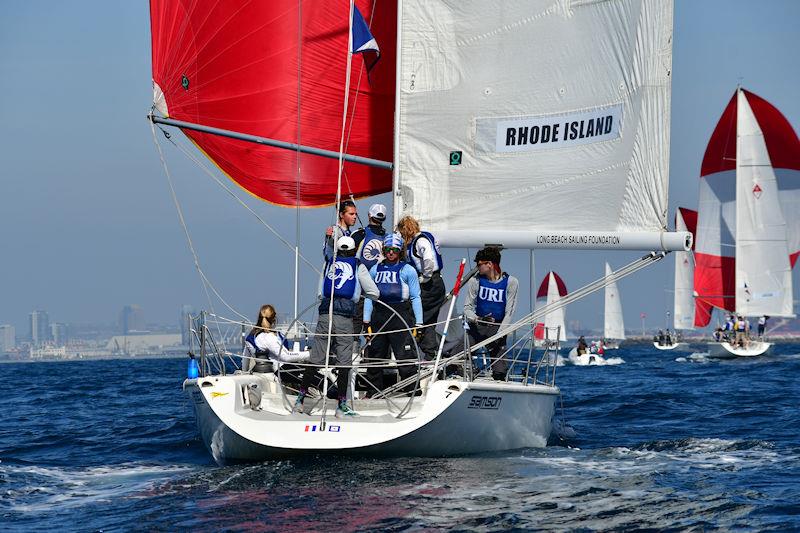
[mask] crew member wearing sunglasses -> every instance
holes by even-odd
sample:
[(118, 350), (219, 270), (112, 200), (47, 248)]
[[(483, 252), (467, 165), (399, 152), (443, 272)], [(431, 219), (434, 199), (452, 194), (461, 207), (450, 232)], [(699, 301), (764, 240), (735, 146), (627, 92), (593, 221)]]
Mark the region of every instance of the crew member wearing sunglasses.
[[(467, 294), (464, 306), (464, 313), (469, 325), (468, 335), (473, 344), (493, 336), (501, 329), (510, 325), (517, 301), (518, 279), (502, 271), (500, 267), (501, 253), (497, 247), (487, 247), (478, 251), (475, 258), (478, 268), (478, 275), (469, 280), (467, 287)], [(503, 356), (506, 346), (506, 337), (502, 337), (487, 346), (492, 361), (491, 374), (494, 380), (505, 380), (508, 369), (508, 360)]]
[[(370, 273), (380, 292), (379, 301), (387, 305), (375, 304), (370, 300), (366, 300), (364, 306), (364, 321), (365, 329), (371, 328), (374, 335), (367, 350), (368, 362), (388, 361), (390, 347), (397, 361), (416, 359), (416, 355), (409, 327), (417, 328), (421, 326), (423, 317), (418, 276), (416, 270), (409, 264), (401, 261), (403, 242), (402, 237), (395, 232), (385, 237), (383, 247), (384, 260), (372, 267)], [(383, 368), (368, 367), (366, 374), (368, 382), (368, 397), (384, 389)], [(398, 367), (400, 379), (404, 379), (414, 374), (416, 370), (415, 366), (406, 364)]]

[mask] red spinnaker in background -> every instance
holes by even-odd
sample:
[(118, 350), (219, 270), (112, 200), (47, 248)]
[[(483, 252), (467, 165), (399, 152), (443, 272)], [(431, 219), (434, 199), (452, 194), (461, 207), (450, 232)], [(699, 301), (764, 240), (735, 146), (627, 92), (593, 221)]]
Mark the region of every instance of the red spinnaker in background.
[[(152, 76), (164, 99), (156, 102), (170, 118), (338, 152), (341, 134), (348, 44), (349, 0), (303, 0), (298, 10), (298, 0), (271, 0), (244, 2), (236, 0), (151, 0)], [(185, 134), (234, 181), (259, 198), (281, 205), (322, 206), (335, 201), (338, 161), (186, 130)], [(353, 57), (345, 153), (387, 161), (392, 161), (396, 34), (396, 1), (377, 1), (374, 14), (371, 0), (356, 0), (357, 4), (381, 48), (381, 58), (367, 79), (363, 58)], [(345, 162), (342, 195), (367, 196), (392, 190), (391, 171)]]
[[(723, 113), (709, 141), (701, 167), (701, 186), (696, 238), (694, 286), (695, 294), (695, 327), (704, 327), (709, 324), (713, 307), (735, 312), (735, 204), (737, 141), (737, 93), (735, 92)], [(796, 263), (800, 250), (800, 140), (791, 125), (776, 107), (750, 91), (743, 90), (764, 137), (764, 141), (778, 184), (781, 206), (787, 226), (789, 253), (792, 266)]]

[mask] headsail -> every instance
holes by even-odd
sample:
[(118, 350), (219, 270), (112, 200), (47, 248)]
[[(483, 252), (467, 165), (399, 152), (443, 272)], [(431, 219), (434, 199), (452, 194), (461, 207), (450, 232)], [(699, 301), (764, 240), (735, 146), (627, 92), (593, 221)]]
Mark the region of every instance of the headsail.
[(744, 92), (740, 90), (738, 94), (736, 179), (736, 311), (747, 316), (765, 315), (780, 316), (792, 316), (792, 279), (787, 238), (787, 225), (780, 205), (778, 186), (761, 129)]
[[(688, 246), (685, 237), (666, 232), (670, 120), (670, 86), (672, 22), (672, 0), (613, 0), (601, 2), (553, 2), (549, 0), (521, 0), (504, 2), (502, 8), (486, 9), (480, 0), (405, 0), (401, 3), (397, 108), (396, 192), (395, 213), (415, 215), (449, 246), (476, 246), (491, 242), (513, 247), (636, 248), (629, 239), (649, 235), (652, 247), (678, 249)], [(490, 213), (493, 230), (486, 230), (486, 218)]]
[[(692, 252), (678, 251), (675, 255), (674, 290), (674, 311), (673, 315), (674, 329), (693, 329), (695, 309), (693, 284), (694, 272), (694, 258)], [(697, 212), (686, 208), (678, 208), (675, 217), (675, 227), (677, 231), (688, 231), (694, 235), (697, 228)]]
[[(695, 325), (701, 327), (708, 325), (712, 306), (735, 312), (745, 302), (736, 300), (737, 291), (744, 293), (744, 279), (737, 288), (736, 252), (740, 245), (737, 240), (737, 192), (741, 191), (742, 210), (747, 212), (747, 228), (742, 228), (742, 237), (749, 242), (762, 239), (753, 230), (758, 224), (766, 237), (775, 242), (775, 232), (766, 228), (781, 222), (771, 217), (780, 214), (787, 227), (785, 251), (773, 250), (766, 254), (784, 265), (768, 266), (781, 272), (767, 279), (773, 286), (785, 285), (786, 275), (785, 261), (778, 256), (787, 255), (786, 262), (794, 263), (800, 251), (800, 141), (791, 126), (775, 107), (756, 95), (743, 89), (737, 89), (727, 106), (711, 137), (702, 162), (696, 250), (695, 254), (696, 264), (694, 283), (696, 302)], [(762, 182), (773, 183), (773, 178), (779, 192), (764, 195)], [(769, 203), (767, 210), (760, 205), (757, 216), (754, 206), (746, 206), (745, 202)], [(766, 310), (743, 306), (741, 312), (760, 314)], [(781, 305), (768, 314), (776, 316), (786, 312), (785, 306)], [(762, 298), (773, 289), (757, 289)], [(753, 292), (751, 285), (762, 281), (748, 280), (748, 288)], [(755, 272), (761, 267), (751, 265), (746, 268)], [(747, 158), (744, 170), (739, 157)], [(744, 143), (745, 155), (739, 151)], [(772, 185), (766, 185), (768, 191), (773, 191)], [(760, 162), (753, 167), (754, 157)], [(741, 181), (737, 186), (737, 170)]]
[[(341, 134), (349, 29), (350, 0), (302, 1), (276, 0), (249, 2), (230, 0), (151, 0), (152, 64), (155, 108), (169, 118), (338, 152)], [(316, 206), (333, 203), (336, 192), (337, 161), (191, 131), (183, 132), (234, 181), (259, 198), (282, 205)], [(357, 6), (371, 26), (370, 30), (380, 44), (382, 60), (372, 70), (369, 83), (362, 60), (353, 62), (345, 145), (346, 153), (389, 161), (392, 157), (397, 2), (356, 1)], [(391, 174), (386, 170), (346, 163), (343, 193), (362, 196), (391, 191)]]
[[(625, 340), (624, 322), (621, 301), (616, 281), (610, 281), (605, 288), (604, 323), (604, 339)], [(605, 272), (606, 278), (612, 275), (613, 271), (607, 262), (605, 265)]]
[[(552, 271), (547, 273), (538, 290), (536, 297), (537, 308), (553, 304), (568, 294), (567, 289), (563, 281), (557, 273)], [(535, 329), (535, 338), (540, 340), (545, 339), (545, 328), (550, 329), (560, 327), (559, 341), (566, 341), (565, 308), (561, 307), (545, 314), (544, 323), (537, 323)], [(552, 341), (554, 332), (552, 331), (547, 334)]]

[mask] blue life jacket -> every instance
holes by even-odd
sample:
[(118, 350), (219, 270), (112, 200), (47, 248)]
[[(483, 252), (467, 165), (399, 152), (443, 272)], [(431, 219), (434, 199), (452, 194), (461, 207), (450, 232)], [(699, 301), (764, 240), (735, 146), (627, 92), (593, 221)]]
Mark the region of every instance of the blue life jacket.
[[(323, 249), (323, 256), (326, 261), (330, 261), (333, 256), (334, 236), (336, 236), (337, 230), (334, 228), (333, 236), (330, 237), (326, 236), (324, 240)], [(341, 231), (341, 236), (352, 236), (353, 232), (349, 229), (342, 229), (339, 225), (338, 227), (338, 231)]]
[(354, 257), (337, 257), (336, 263), (332, 269), (330, 261), (326, 263), (322, 291), (323, 298), (319, 308), (319, 314), (329, 314), (330, 300), (332, 292), (334, 297), (333, 314), (352, 317), (355, 313), (356, 303), (360, 297), (360, 288), (357, 275), (359, 260)]
[(377, 233), (369, 226), (363, 228), (364, 236), (359, 248), (357, 256), (362, 263), (369, 270), (376, 264), (383, 259), (382, 250), (385, 231), (381, 234)]
[[(271, 353), (267, 350), (261, 350), (257, 345), (255, 341), (256, 334), (251, 333), (245, 338), (245, 342), (249, 344), (252, 348), (256, 357), (264, 358), (268, 358)], [(288, 340), (283, 334), (279, 332), (275, 332), (282, 344), (285, 348), (290, 349), (291, 347)]]
[(376, 266), (376, 273), (374, 281), (380, 292), (380, 301), (387, 303), (399, 303), (409, 299), (409, 289), (406, 283), (401, 280), (400, 273), (405, 264), (402, 261), (395, 264), (389, 264), (382, 262)]
[(441, 255), (439, 246), (434, 236), (429, 232), (423, 231), (413, 239), (409, 244), (407, 248), (407, 261), (412, 264), (419, 274), (422, 274), (423, 270), (422, 259), (416, 252), (416, 244), (420, 237), (425, 237), (432, 245), (437, 263), (436, 271), (440, 271), (443, 267), (443, 260)]
[(497, 282), (492, 282), (487, 278), (483, 276), (478, 276), (479, 286), (476, 298), (476, 314), (480, 317), (491, 316), (494, 320), (498, 322), (502, 321), (505, 316), (507, 298), (508, 274), (504, 272), (501, 277)]

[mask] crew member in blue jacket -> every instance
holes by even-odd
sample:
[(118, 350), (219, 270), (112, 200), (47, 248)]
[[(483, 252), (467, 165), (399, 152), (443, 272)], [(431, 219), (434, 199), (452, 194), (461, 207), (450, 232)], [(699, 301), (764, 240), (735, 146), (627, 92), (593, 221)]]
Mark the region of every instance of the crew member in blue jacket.
[[(357, 416), (347, 403), (350, 366), (352, 362), (354, 339), (353, 318), (358, 300), (363, 292), (367, 298), (376, 299), (380, 294), (367, 269), (355, 257), (356, 250), (355, 243), (351, 237), (340, 237), (337, 241), (337, 253), (335, 261), (327, 261), (320, 282), (319, 293), (320, 299), (319, 314), (310, 361), (314, 365), (324, 365), (329, 341), (329, 326), (331, 301), (332, 299), (332, 326), (330, 338), (330, 345), (333, 353), (331, 357), (340, 365), (346, 365), (338, 369), (337, 379), (338, 405), (335, 417)], [(309, 388), (318, 374), (318, 368), (307, 366), (304, 370), (300, 389), (294, 408), (295, 412), (304, 412), (303, 402)]]
[[(398, 363), (416, 358), (411, 333), (406, 329), (410, 327), (417, 328), (421, 326), (423, 317), (418, 276), (414, 268), (406, 262), (400, 260), (403, 249), (403, 240), (399, 234), (393, 233), (386, 236), (383, 246), (384, 260), (371, 268), (370, 275), (380, 291), (379, 301), (387, 305), (375, 304), (370, 300), (365, 301), (363, 317), (365, 328), (371, 328), (374, 333), (367, 351), (369, 361), (373, 363), (388, 360), (390, 346)], [(384, 389), (383, 368), (368, 367), (366, 377), (370, 385), (367, 395), (372, 395)], [(411, 376), (417, 371), (414, 365), (398, 365), (398, 372), (401, 380)], [(395, 311), (403, 320), (393, 313), (389, 308)], [(381, 332), (393, 332), (385, 334)]]
[[(518, 279), (500, 270), (501, 253), (497, 247), (487, 247), (477, 252), (475, 259), (478, 267), (478, 275), (470, 280), (467, 285), (467, 295), (464, 306), (464, 313), (469, 325), (469, 337), (473, 344), (493, 336), (501, 329), (510, 326), (517, 300)], [(501, 337), (487, 346), (492, 362), (492, 377), (496, 380), (505, 380), (508, 369), (508, 359), (502, 356), (506, 347), (506, 337)]]
[(421, 231), (419, 223), (414, 217), (405, 216), (398, 221), (397, 228), (403, 239), (406, 250), (406, 260), (417, 270), (420, 285), (424, 328), (420, 331), (419, 340), (419, 346), (428, 360), (434, 359), (438, 350), (439, 342), (439, 336), (435, 328), (440, 310), (445, 300), (445, 288), (441, 273), (443, 262), (439, 247), (434, 236), (430, 232)]
[[(370, 206), (368, 213), (368, 225), (353, 232), (351, 236), (355, 242), (357, 250), (356, 256), (363, 265), (369, 270), (376, 264), (383, 260), (382, 250), (383, 248), (383, 241), (386, 235), (386, 231), (383, 226), (387, 213), (386, 205), (377, 203)], [(364, 301), (363, 296), (357, 305), (357, 310), (354, 316), (354, 327), (357, 332), (361, 330), (362, 324)]]

